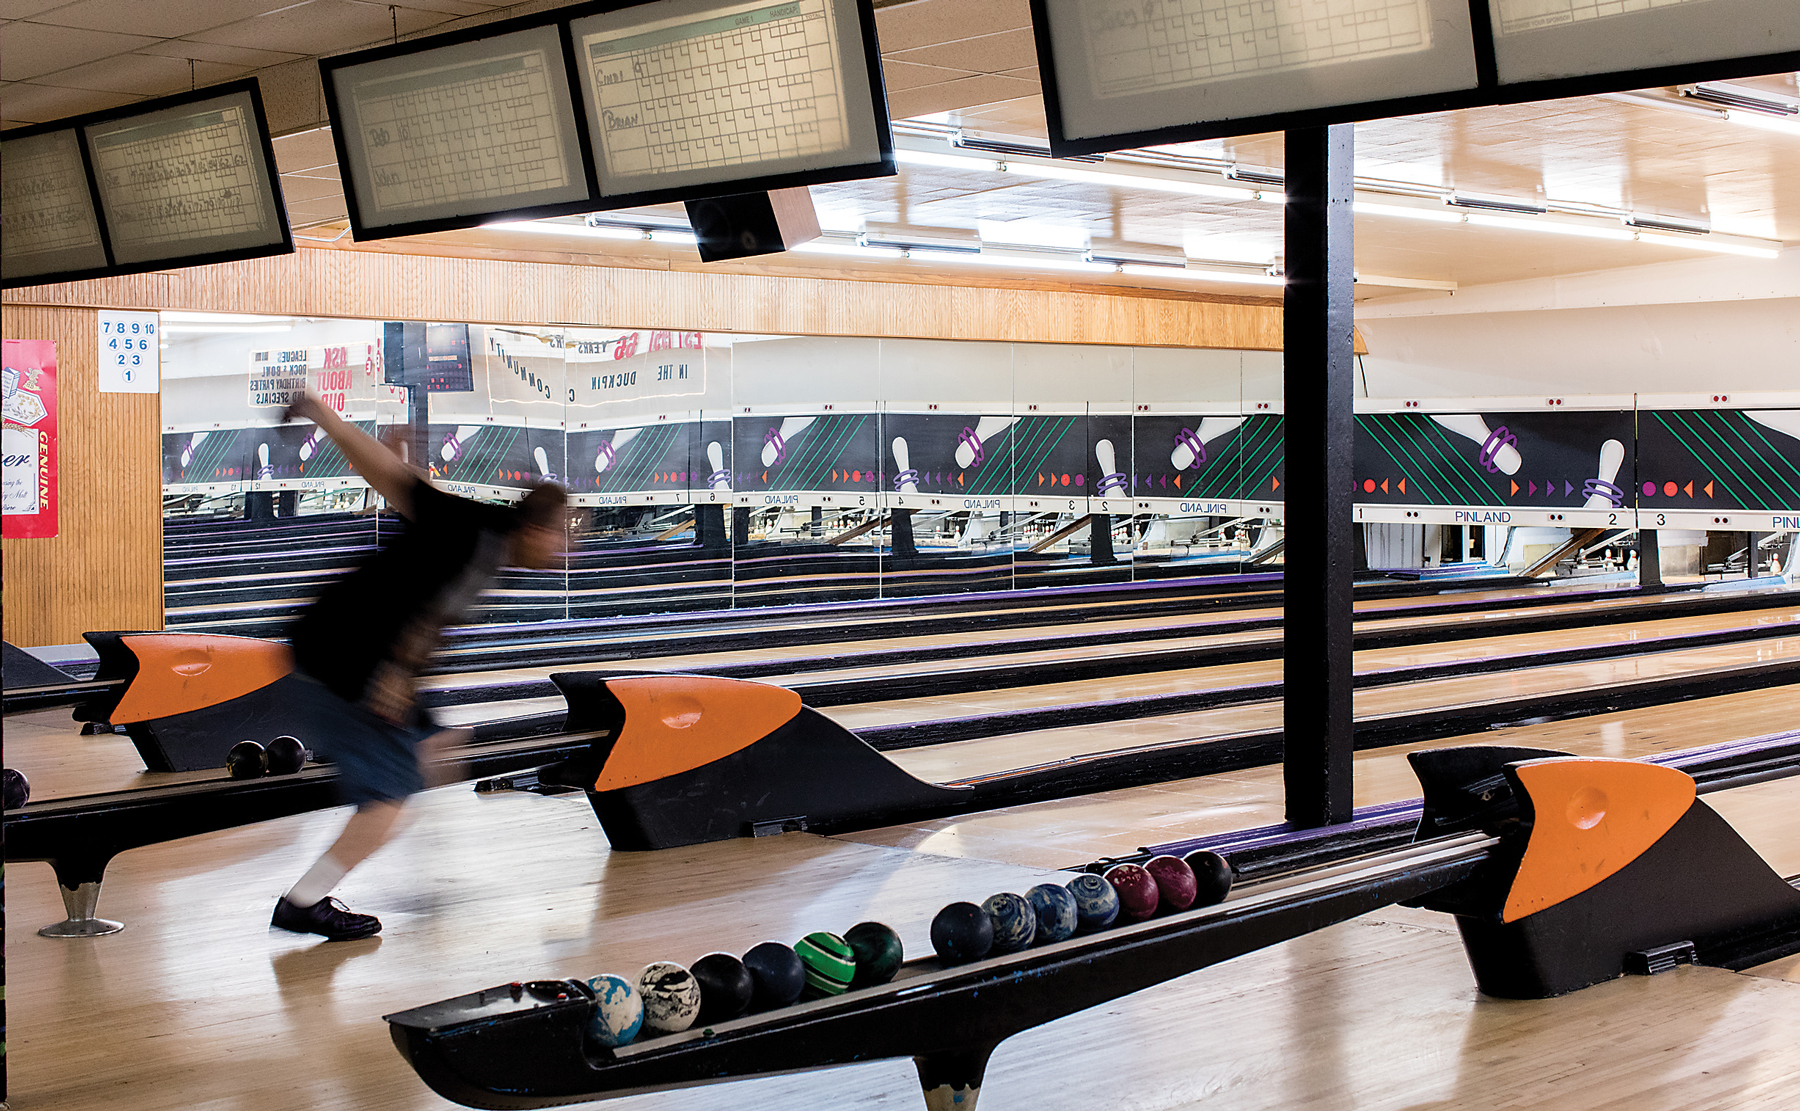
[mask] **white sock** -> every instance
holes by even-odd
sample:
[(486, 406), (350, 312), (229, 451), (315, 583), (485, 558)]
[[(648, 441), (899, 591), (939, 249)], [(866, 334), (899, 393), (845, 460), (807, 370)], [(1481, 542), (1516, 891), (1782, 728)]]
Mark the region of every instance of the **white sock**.
[(328, 896), (350, 869), (339, 863), (328, 850), (312, 867), (286, 894), (285, 899), (295, 907), (304, 908), (313, 906)]

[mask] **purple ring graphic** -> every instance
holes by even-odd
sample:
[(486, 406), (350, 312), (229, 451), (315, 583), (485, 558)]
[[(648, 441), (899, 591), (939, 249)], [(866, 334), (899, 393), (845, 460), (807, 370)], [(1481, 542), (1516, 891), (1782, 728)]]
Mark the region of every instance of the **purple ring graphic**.
[(915, 469), (908, 469), (897, 474), (894, 479), (894, 489), (898, 492), (907, 484), (911, 483), (916, 485), (920, 478), (919, 472)]
[(972, 428), (965, 426), (959, 436), (959, 444), (969, 446), (972, 452), (971, 468), (978, 468), (984, 460), (985, 456), (984, 446), (981, 439)]
[(722, 469), (712, 472), (708, 477), (709, 488), (716, 489), (729, 489), (732, 476), (732, 471)]
[(1204, 443), (1199, 438), (1193, 429), (1183, 427), (1175, 437), (1175, 446), (1187, 446), (1194, 457), (1194, 465), (1202, 464), (1207, 461), (1207, 455)]
[(1494, 429), (1483, 444), (1479, 458), (1479, 462), (1489, 474), (1498, 473), (1499, 468), (1492, 460), (1502, 446), (1517, 445), (1517, 437), (1511, 433), (1506, 426), (1502, 425)]
[(611, 441), (602, 441), (597, 450), (597, 458), (604, 458), (607, 467), (611, 467), (616, 461), (616, 449)]
[[(445, 434), (443, 442), (450, 452), (447, 462), (455, 462), (463, 455), (464, 449), (462, 444), (454, 432)], [(308, 442), (312, 443), (314, 439), (310, 438)]]
[(1111, 473), (1102, 477), (1097, 485), (1097, 493), (1103, 498), (1112, 492), (1125, 493), (1127, 486), (1127, 476), (1122, 473)]
[(1623, 498), (1625, 491), (1619, 485), (1597, 478), (1585, 480), (1581, 491), (1584, 497), (1590, 497), (1598, 493), (1606, 495), (1614, 508), (1623, 508)]
[(772, 464), (777, 466), (784, 462), (786, 455), (785, 441), (777, 428), (769, 428), (765, 434), (764, 445), (774, 444), (776, 448), (776, 454)]

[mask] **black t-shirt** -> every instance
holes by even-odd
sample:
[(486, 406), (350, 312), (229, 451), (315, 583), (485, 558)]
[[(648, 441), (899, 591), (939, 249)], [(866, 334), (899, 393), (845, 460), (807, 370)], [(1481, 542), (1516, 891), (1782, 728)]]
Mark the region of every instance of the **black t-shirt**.
[(411, 490), (412, 515), (408, 527), (355, 571), (333, 585), (298, 618), (290, 633), (297, 666), (347, 701), (362, 705), (388, 720), (410, 725), (421, 721), (414, 699), (414, 682), (427, 663), (444, 626), (458, 620), (486, 586), (507, 554), (508, 536), (517, 523), (516, 509), (455, 498), (418, 479)]

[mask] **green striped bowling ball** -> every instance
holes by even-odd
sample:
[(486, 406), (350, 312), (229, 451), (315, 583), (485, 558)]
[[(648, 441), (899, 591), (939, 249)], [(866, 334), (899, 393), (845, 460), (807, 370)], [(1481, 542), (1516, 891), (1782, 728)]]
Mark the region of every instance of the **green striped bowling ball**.
[(888, 983), (894, 978), (904, 959), (902, 942), (897, 932), (883, 923), (870, 921), (857, 924), (845, 932), (844, 939), (852, 949), (855, 959), (855, 971), (851, 987), (860, 988)]
[(847, 989), (854, 977), (856, 965), (854, 952), (844, 938), (826, 931), (819, 931), (807, 935), (793, 947), (805, 970), (805, 986), (801, 995), (802, 1000), (823, 998), (841, 994)]

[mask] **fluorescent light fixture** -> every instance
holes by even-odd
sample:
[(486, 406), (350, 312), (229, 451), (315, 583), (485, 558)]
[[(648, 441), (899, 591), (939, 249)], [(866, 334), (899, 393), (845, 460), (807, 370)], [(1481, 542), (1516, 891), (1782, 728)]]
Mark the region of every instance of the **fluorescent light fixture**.
[(985, 172), (999, 172), (999, 163), (991, 158), (979, 158), (963, 155), (930, 151), (921, 151), (899, 148), (894, 151), (896, 162), (901, 165), (930, 167)]
[(1187, 280), (1270, 286), (1280, 286), (1285, 284), (1285, 278), (1246, 271), (1238, 272), (1189, 267), (1162, 266), (1137, 263), (1124, 263), (1119, 268), (1119, 272), (1129, 276), (1176, 280)]
[(1252, 190), (1136, 174), (1123, 174), (1105, 170), (1071, 166), (1048, 165), (1037, 160), (1009, 159), (1003, 165), (1007, 171), (1027, 176), (1082, 183), (1239, 201), (1256, 199), (1256, 191)]
[(1676, 247), (1757, 258), (1772, 259), (1779, 257), (1780, 249), (1718, 239), (1711, 236), (1699, 237), (1663, 234), (1651, 232), (1640, 232), (1635, 236), (1638, 241), (1655, 245)]
[(1653, 214), (1630, 213), (1623, 218), (1623, 223), (1628, 227), (1693, 235), (1706, 235), (1712, 230), (1706, 225)]
[(1089, 254), (1093, 258), (1120, 261), (1133, 261), (1163, 263), (1173, 266), (1184, 266), (1187, 256), (1183, 246), (1145, 243), (1112, 238), (1095, 237), (1090, 240)]
[(1547, 211), (1547, 206), (1533, 201), (1518, 201), (1505, 198), (1479, 196), (1452, 192), (1444, 199), (1447, 204), (1456, 207), (1508, 213), (1529, 214), (1541, 214)]
[(815, 239), (788, 249), (794, 253), (802, 253), (889, 260), (898, 260), (906, 257), (906, 252), (902, 248), (834, 242), (820, 239)]
[(1419, 207), (1385, 204), (1374, 202), (1354, 201), (1353, 211), (1358, 214), (1404, 218), (1440, 223), (1464, 223), (1468, 218), (1464, 213), (1449, 211), (1441, 207)]
[(1760, 95), (1753, 91), (1724, 85), (1695, 84), (1687, 86), (1680, 86), (1677, 91), (1680, 96), (1697, 99), (1737, 109), (1745, 109), (1781, 116), (1791, 116), (1800, 115), (1800, 105), (1788, 101)]
[(1027, 219), (1012, 221), (978, 220), (978, 234), (981, 242), (1028, 246), (1050, 249), (1079, 251), (1088, 247), (1089, 234), (1085, 229), (1043, 223)]
[(162, 324), (210, 324), (233, 325), (278, 324), (290, 327), (294, 324), (294, 318), (286, 316), (206, 312), (175, 310), (165, 310), (160, 313)]
[(976, 250), (980, 244), (978, 233), (972, 229), (928, 226), (868, 221), (862, 227), (862, 241), (867, 245), (929, 246)]
[(916, 248), (908, 251), (909, 257), (917, 261), (946, 262), (1018, 269), (1097, 274), (1118, 274), (1118, 269), (1111, 264), (1091, 263), (1079, 258), (1063, 257), (1038, 252), (1011, 252), (988, 250), (977, 252)]
[(285, 333), (293, 331), (293, 323), (282, 325), (269, 324), (255, 325), (191, 324), (165, 324), (162, 329), (164, 335), (181, 334), (220, 334)]
[(697, 246), (697, 236), (689, 229), (675, 229), (655, 228), (646, 230), (645, 237), (656, 243), (681, 246)]
[(1800, 137), (1800, 123), (1791, 117), (1785, 118), (1747, 111), (1737, 110), (1729, 110), (1724, 113), (1724, 118), (1729, 122), (1758, 129), (1796, 137)]
[(1636, 237), (1632, 231), (1623, 227), (1558, 221), (1548, 217), (1520, 217), (1499, 215), (1483, 212), (1471, 212), (1466, 217), (1466, 223), (1471, 225), (1618, 241), (1631, 241)]
[(602, 225), (590, 226), (578, 224), (537, 221), (498, 221), (481, 225), (486, 229), (516, 232), (614, 240), (644, 240), (646, 236), (643, 230), (635, 227), (612, 225)]

